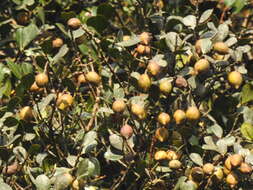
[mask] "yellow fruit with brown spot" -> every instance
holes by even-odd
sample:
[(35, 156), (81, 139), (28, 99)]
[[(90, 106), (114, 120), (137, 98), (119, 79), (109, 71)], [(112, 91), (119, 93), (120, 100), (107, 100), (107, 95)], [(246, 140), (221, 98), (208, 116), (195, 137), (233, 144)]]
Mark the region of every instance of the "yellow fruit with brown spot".
[(210, 175), (214, 172), (214, 165), (210, 163), (207, 163), (203, 165), (203, 170), (205, 174)]
[(153, 76), (155, 76), (159, 74), (161, 70), (160, 64), (159, 66), (155, 61), (151, 60), (150, 60), (147, 67), (148, 72)]
[(95, 71), (92, 71), (88, 72), (85, 76), (86, 80), (89, 82), (97, 85), (100, 84), (101, 80), (101, 79), (100, 75), (96, 72)]
[(44, 73), (40, 73), (35, 76), (35, 81), (38, 87), (44, 87), (48, 84), (49, 80), (48, 75), (47, 74), (43, 72)]
[(147, 115), (146, 110), (145, 112), (144, 106), (143, 106), (139, 104), (132, 104), (131, 107), (131, 112), (141, 120), (145, 119)]
[(126, 109), (126, 105), (124, 101), (122, 100), (116, 100), (115, 102), (114, 100), (112, 107), (113, 111), (117, 113), (121, 113)]
[(57, 107), (61, 110), (64, 110), (71, 106), (73, 103), (73, 98), (70, 93), (63, 93), (65, 94), (60, 93), (58, 96), (57, 102), (56, 103)]
[(168, 129), (167, 129), (163, 127), (156, 129), (155, 136), (155, 138), (161, 142), (164, 142), (168, 140), (169, 134)]
[(87, 82), (84, 74), (80, 74), (79, 76), (78, 74), (77, 80), (79, 85), (82, 84), (86, 83)]
[(20, 119), (29, 122), (27, 121), (31, 121), (34, 117), (32, 108), (30, 106), (26, 106), (24, 107), (20, 110), (19, 115)]
[(159, 114), (157, 118), (158, 122), (162, 125), (167, 125), (170, 121), (170, 115), (164, 112), (163, 112)]
[(168, 150), (167, 153), (167, 159), (170, 160), (178, 160), (179, 159), (179, 155), (174, 151), (172, 150)]
[(160, 91), (161, 92), (166, 95), (170, 94), (172, 90), (172, 85), (170, 81), (168, 80), (163, 80), (159, 83), (159, 87)]
[(240, 87), (243, 81), (243, 77), (242, 77), (241, 73), (240, 73), (237, 71), (233, 71), (229, 73), (228, 76), (228, 80), (231, 85), (237, 89)]
[(195, 45), (195, 49), (197, 54), (201, 54), (202, 52), (201, 46), (202, 40), (200, 39), (196, 41)]
[(213, 45), (213, 49), (220, 54), (227, 54), (229, 51), (229, 47), (223, 42), (217, 42)]
[(185, 121), (186, 117), (186, 113), (182, 110), (179, 109), (175, 111), (173, 115), (174, 121), (175, 119), (176, 124), (181, 124)]
[(204, 59), (200, 59), (200, 60), (196, 62), (194, 66), (194, 70), (198, 73), (203, 73), (209, 70), (210, 69), (210, 65), (208, 60)]
[(190, 107), (189, 107), (186, 112), (186, 118), (189, 120), (198, 120), (200, 117), (200, 112), (198, 108), (194, 106)]
[(234, 154), (230, 156), (230, 162), (232, 166), (232, 167), (236, 167), (240, 166), (243, 161), (243, 157), (239, 154)]
[(148, 91), (151, 86), (152, 83), (150, 77), (149, 78), (148, 74), (144, 74), (140, 75), (140, 76), (138, 80), (138, 85), (142, 90), (146, 92), (147, 91)]
[(142, 44), (147, 45), (150, 43), (151, 38), (151, 34), (147, 32), (142, 32), (139, 36), (139, 38)]
[(169, 167), (172, 169), (177, 169), (181, 168), (182, 164), (179, 160), (173, 160), (169, 161)]
[(200, 182), (203, 180), (204, 176), (204, 172), (202, 168), (200, 167), (194, 167), (193, 169), (192, 167), (191, 174), (190, 175), (193, 181)]
[(242, 163), (241, 164), (239, 170), (243, 173), (247, 174), (248, 173), (252, 173), (253, 168), (252, 167), (250, 164), (244, 162)]
[(223, 179), (224, 175), (223, 170), (221, 168), (217, 168), (215, 172), (214, 173), (215, 178), (219, 180), (219, 181)]
[(70, 18), (67, 23), (67, 24), (71, 29), (75, 30), (80, 28), (81, 26), (81, 21), (77, 18)]
[(163, 160), (167, 159), (167, 155), (165, 151), (161, 150), (160, 150), (156, 152), (154, 156), (154, 159), (158, 161), (159, 160)]
[(55, 38), (52, 42), (52, 47), (55, 48), (60, 48), (63, 44), (63, 40), (60, 38)]
[(227, 175), (226, 180), (227, 184), (231, 186), (232, 187), (233, 187), (238, 184), (238, 179), (237, 175), (233, 172), (231, 172), (231, 173)]
[(35, 92), (39, 92), (43, 91), (43, 88), (38, 87), (35, 81), (30, 88), (30, 91)]

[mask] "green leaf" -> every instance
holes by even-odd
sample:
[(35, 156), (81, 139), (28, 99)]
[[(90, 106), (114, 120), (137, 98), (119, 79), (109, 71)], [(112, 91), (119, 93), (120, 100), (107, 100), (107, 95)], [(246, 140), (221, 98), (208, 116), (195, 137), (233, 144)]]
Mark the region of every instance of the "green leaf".
[(253, 109), (251, 109), (247, 107), (243, 107), (243, 112), (242, 110), (243, 116), (243, 118), (245, 123), (249, 123), (249, 124), (253, 125)]
[(189, 27), (193, 29), (196, 27), (197, 21), (196, 17), (193, 15), (189, 15), (183, 18), (183, 23), (184, 25)]
[(7, 184), (3, 182), (0, 182), (0, 190), (12, 190), (12, 188)]
[(102, 33), (107, 27), (109, 24), (106, 18), (102, 16), (98, 15), (99, 16), (94, 16), (89, 18), (87, 21), (87, 25), (93, 27), (98, 33)]
[(105, 159), (113, 161), (115, 161), (119, 160), (123, 158), (123, 155), (116, 154), (112, 152), (110, 147), (108, 147), (108, 148), (104, 155)]
[(42, 23), (43, 24), (45, 24), (45, 15), (44, 8), (42, 7), (38, 7), (38, 16)]
[(97, 144), (98, 144), (96, 138), (97, 140), (97, 132), (95, 131), (89, 131), (89, 132), (85, 134), (84, 139), (82, 145), (83, 145), (82, 154), (86, 153), (86, 154), (88, 153), (95, 148)]
[(253, 100), (253, 85), (251, 84), (245, 84), (242, 89), (241, 103), (244, 104)]
[(161, 38), (165, 37), (165, 41), (167, 46), (169, 47), (172, 52), (176, 51), (178, 48), (179, 46), (180, 48), (183, 42), (180, 37), (178, 33), (174, 32), (170, 32), (165, 35), (161, 37)]
[(20, 70), (20, 65), (17, 64), (9, 60), (7, 60), (7, 64), (9, 68), (15, 76), (19, 79), (23, 78), (22, 77), (21, 68)]
[(203, 160), (201, 156), (199, 154), (195, 153), (191, 153), (190, 156), (189, 156), (194, 163), (200, 166), (203, 166)]
[(50, 189), (51, 183), (50, 179), (45, 175), (43, 174), (38, 176), (37, 176), (35, 181), (35, 185), (38, 190), (46, 190)]
[(236, 14), (240, 12), (246, 4), (246, 0), (236, 0), (233, 5), (234, 8), (235, 6), (235, 10), (234, 13)]
[(97, 9), (97, 15), (101, 15), (108, 19), (109, 19), (115, 14), (115, 10), (110, 4), (106, 3), (99, 5), (99, 7)]
[(34, 81), (34, 76), (32, 74), (28, 74), (21, 78), (21, 82), (18, 85), (15, 90), (16, 90), (16, 95), (22, 97), (23, 97), (26, 91), (30, 88)]
[(128, 40), (127, 40), (120, 42), (116, 43), (117, 46), (126, 47), (134, 46), (135, 45), (139, 43), (140, 42), (140, 38), (137, 36), (130, 36), (132, 37)]
[(22, 27), (18, 29), (17, 30), (15, 34), (15, 37), (20, 50), (23, 51), (28, 44), (39, 34), (39, 30), (37, 26), (35, 24), (31, 23), (31, 24), (25, 27)]
[(216, 124), (215, 124), (211, 126), (210, 129), (217, 137), (221, 138), (223, 134), (223, 130), (220, 125)]
[(200, 44), (202, 53), (205, 54), (211, 51), (212, 47), (212, 41), (208, 38), (204, 39), (201, 39)]
[(90, 157), (89, 159), (87, 158), (84, 159), (79, 162), (77, 168), (78, 168), (76, 174), (76, 175), (79, 179), (84, 177), (91, 176), (96, 176), (100, 174), (100, 165), (98, 160), (94, 157)]
[(208, 20), (211, 16), (213, 12), (213, 9), (209, 9), (205, 11), (201, 16), (199, 20), (199, 24), (202, 24)]
[(53, 58), (52, 62), (55, 63), (59, 62), (64, 56), (68, 53), (69, 49), (65, 43), (59, 50), (58, 52)]
[(252, 141), (253, 139), (253, 125), (252, 125), (248, 123), (244, 123), (242, 124), (240, 129), (243, 136), (245, 138)]
[(47, 117), (47, 111), (46, 107), (49, 105), (52, 100), (56, 98), (56, 95), (54, 94), (49, 94), (49, 95), (43, 98), (38, 104), (39, 105), (34, 105), (33, 111), (34, 110), (38, 113), (40, 112), (42, 117), (45, 118)]
[(119, 150), (122, 150), (123, 148), (123, 138), (115, 134), (113, 134), (109, 136), (109, 140), (111, 145), (115, 148)]

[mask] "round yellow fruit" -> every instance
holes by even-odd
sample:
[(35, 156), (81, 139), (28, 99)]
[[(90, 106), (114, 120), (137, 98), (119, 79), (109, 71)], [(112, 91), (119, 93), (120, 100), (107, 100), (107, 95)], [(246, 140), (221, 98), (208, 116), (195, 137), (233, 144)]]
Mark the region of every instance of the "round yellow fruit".
[(155, 76), (159, 74), (161, 70), (161, 68), (155, 61), (151, 60), (152, 61), (149, 61), (147, 68), (148, 72), (153, 76)]
[(154, 159), (157, 160), (166, 160), (167, 159), (167, 155), (165, 151), (161, 150), (160, 150), (156, 152), (154, 156)]
[(243, 77), (242, 77), (241, 73), (240, 73), (237, 71), (233, 71), (229, 73), (228, 76), (228, 80), (231, 85), (237, 89), (238, 88), (239, 88), (243, 81)]
[(139, 104), (132, 104), (131, 107), (131, 112), (141, 120), (145, 119), (147, 115), (146, 110), (145, 112), (144, 106), (143, 106)]
[(155, 136), (155, 138), (161, 142), (166, 142), (164, 141), (168, 140), (169, 134), (168, 129), (167, 129), (163, 127), (156, 129)]
[(150, 33), (146, 32), (142, 32), (139, 36), (140, 40), (142, 44), (148, 45), (151, 39), (151, 37)]
[(148, 74), (144, 74), (140, 75), (140, 76), (138, 80), (138, 86), (144, 91), (150, 90), (149, 89), (150, 87), (152, 82), (151, 81), (150, 76), (149, 78)]
[(85, 76), (86, 80), (89, 82), (97, 85), (101, 82), (101, 78), (98, 73), (94, 72), (95, 71), (92, 71), (88, 72)]
[(207, 163), (203, 165), (203, 170), (205, 174), (210, 175), (214, 172), (214, 168), (215, 169), (213, 164), (209, 163)]
[(210, 67), (210, 65), (208, 61), (209, 60), (204, 59), (200, 59), (200, 60), (196, 62), (194, 66), (194, 70), (198, 73), (202, 73), (208, 71)]
[(197, 107), (193, 106), (191, 107), (189, 107), (186, 112), (186, 118), (190, 120), (198, 120), (200, 117), (200, 113)]
[(60, 48), (63, 44), (63, 40), (60, 38), (55, 38), (52, 42), (52, 47), (55, 48)]
[(159, 87), (160, 91), (161, 92), (166, 95), (170, 94), (172, 90), (172, 85), (170, 81), (168, 80), (163, 80), (159, 83)]
[(169, 161), (169, 167), (172, 169), (179, 169), (182, 165), (182, 163), (178, 160), (173, 160)]
[(176, 124), (182, 124), (186, 118), (186, 113), (182, 110), (179, 109), (175, 111), (173, 115), (174, 121), (175, 119)]
[(113, 111), (119, 113), (123, 112), (126, 108), (126, 105), (124, 101), (122, 100), (116, 100), (115, 102), (114, 100), (112, 107)]
[(79, 29), (81, 25), (81, 21), (77, 18), (70, 18), (67, 23), (67, 24), (70, 28), (74, 30)]
[(78, 84), (83, 84), (87, 82), (84, 74), (80, 74), (80, 76), (79, 74), (77, 78)]
[(38, 87), (43, 87), (47, 85), (49, 81), (48, 75), (45, 73), (40, 73), (35, 76), (35, 81)]
[(220, 54), (227, 54), (229, 51), (229, 47), (223, 42), (216, 42), (213, 46), (214, 50)]
[(164, 112), (163, 112), (159, 114), (157, 118), (158, 122), (162, 125), (167, 125), (170, 121), (170, 115)]
[(237, 184), (238, 184), (238, 179), (237, 175), (233, 172), (231, 172), (231, 173), (227, 175), (226, 180), (227, 184), (228, 184), (233, 187), (234, 186)]
[(57, 106), (60, 110), (64, 110), (69, 107), (73, 104), (73, 98), (69, 93), (65, 93), (65, 94), (60, 93), (58, 97), (56, 105), (57, 105)]
[(32, 108), (30, 106), (26, 106), (24, 107), (20, 110), (19, 115), (20, 119), (26, 121), (31, 121), (34, 117)]

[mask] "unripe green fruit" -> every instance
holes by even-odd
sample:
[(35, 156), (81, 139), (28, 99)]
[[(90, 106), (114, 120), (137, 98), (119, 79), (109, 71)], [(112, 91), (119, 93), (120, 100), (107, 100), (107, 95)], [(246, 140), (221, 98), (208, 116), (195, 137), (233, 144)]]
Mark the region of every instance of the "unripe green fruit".
[(47, 85), (49, 81), (48, 75), (45, 73), (40, 73), (35, 76), (35, 81), (38, 87), (43, 87)]
[(241, 73), (240, 73), (237, 71), (233, 71), (228, 74), (228, 79), (229, 83), (237, 89), (239, 88), (243, 81), (243, 79)]
[(138, 80), (138, 84), (140, 88), (144, 91), (150, 90), (149, 89), (151, 85), (151, 81), (150, 77), (146, 74), (142, 74), (142, 76), (141, 74)]
[(183, 110), (177, 109), (179, 110), (176, 110), (174, 114), (173, 115), (173, 116), (175, 120), (176, 124), (180, 124), (183, 123), (186, 118), (186, 114)]
[(123, 112), (126, 108), (126, 105), (124, 101), (122, 100), (116, 100), (115, 102), (114, 100), (112, 107), (113, 111), (119, 113)]
[(166, 113), (163, 112), (159, 114), (157, 118), (158, 122), (162, 125), (167, 125), (170, 121), (170, 115)]
[(167, 80), (162, 80), (159, 84), (159, 88), (162, 93), (166, 95), (170, 94), (172, 90), (172, 86), (171, 82), (170, 82)]
[(186, 118), (190, 120), (198, 120), (200, 117), (200, 113), (197, 107), (193, 106), (191, 107), (189, 107), (186, 112)]
[(21, 120), (27, 121), (27, 122), (32, 120), (34, 117), (33, 112), (31, 107), (27, 106), (23, 107), (20, 111), (19, 116)]
[(220, 54), (227, 54), (229, 51), (229, 49), (227, 45), (223, 42), (216, 42), (213, 46), (214, 50)]
[(209, 60), (204, 59), (200, 59), (200, 60), (196, 62), (194, 66), (194, 70), (198, 73), (203, 73), (209, 70), (210, 66), (210, 65), (208, 61)]
[(85, 79), (86, 78), (88, 82), (98, 85), (101, 81), (101, 78), (96, 72), (92, 71), (90, 72), (89, 72), (85, 75)]
[(57, 176), (56, 177), (54, 187), (55, 190), (64, 190), (68, 188), (72, 183), (74, 179), (69, 173), (63, 173), (65, 174), (61, 174)]
[(77, 18), (70, 18), (67, 23), (67, 24), (70, 28), (74, 30), (79, 29), (81, 25), (81, 21)]

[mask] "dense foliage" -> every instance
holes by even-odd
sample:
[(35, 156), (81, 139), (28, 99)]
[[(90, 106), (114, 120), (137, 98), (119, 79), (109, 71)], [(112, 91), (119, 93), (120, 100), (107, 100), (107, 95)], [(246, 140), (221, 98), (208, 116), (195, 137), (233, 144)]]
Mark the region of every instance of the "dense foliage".
[(0, 190), (23, 190), (28, 189), (51, 190), (132, 189), (215, 190), (237, 189), (246, 190), (253, 189), (253, 56), (252, 41), (253, 33), (252, 10), (253, 2), (244, 0), (83, 0), (3, 0), (0, 7), (0, 168), (2, 172), (0, 178)]

